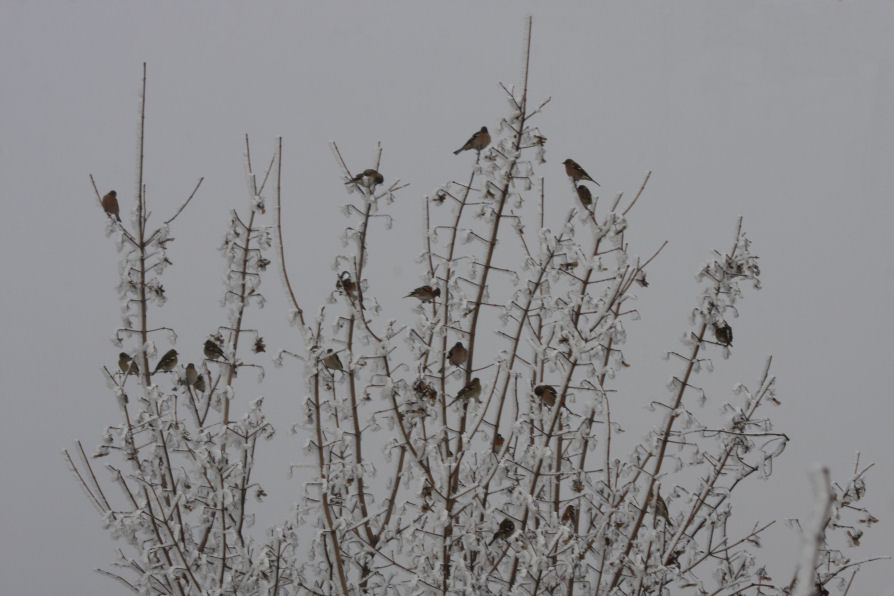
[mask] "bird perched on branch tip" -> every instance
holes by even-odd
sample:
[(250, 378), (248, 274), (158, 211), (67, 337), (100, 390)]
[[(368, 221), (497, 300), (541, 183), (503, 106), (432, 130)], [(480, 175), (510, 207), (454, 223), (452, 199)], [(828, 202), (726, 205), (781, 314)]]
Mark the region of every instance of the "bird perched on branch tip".
[(117, 194), (115, 190), (111, 190), (101, 198), (101, 202), (103, 209), (108, 216), (114, 216), (118, 222), (122, 222), (119, 213), (119, 205), (117, 199)]
[(383, 183), (384, 179), (383, 175), (376, 170), (375, 169), (369, 168), (357, 175), (348, 182), (353, 183), (364, 183), (370, 186), (375, 186)]
[(589, 208), (593, 204), (591, 192), (587, 186), (580, 184), (582, 185), (576, 185), (576, 189), (579, 200), (583, 204), (585, 208)]
[(486, 126), (482, 126), (480, 130), (473, 134), (463, 146), (454, 152), (454, 155), (467, 150), (474, 150), (479, 153), (490, 144), (491, 138), (487, 129)]
[(118, 367), (121, 372), (129, 374), (138, 374), (138, 367), (135, 361), (125, 352), (121, 352), (119, 355)]
[(596, 186), (600, 186), (598, 182), (593, 179), (579, 164), (571, 159), (569, 158), (563, 161), (566, 173), (574, 182), (581, 180), (587, 180), (593, 182)]
[(194, 386), (199, 378), (199, 374), (193, 362), (189, 362), (185, 370), (185, 384), (188, 386)]

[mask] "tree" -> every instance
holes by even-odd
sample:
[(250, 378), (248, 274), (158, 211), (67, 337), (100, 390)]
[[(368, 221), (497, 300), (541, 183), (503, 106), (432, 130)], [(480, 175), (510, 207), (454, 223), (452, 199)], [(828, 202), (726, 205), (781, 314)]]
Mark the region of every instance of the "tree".
[[(202, 354), (192, 359), (170, 347), (162, 357), (155, 341), (176, 342), (175, 330), (152, 323), (166, 296), (159, 278), (169, 264), (170, 226), (200, 188), (201, 179), (180, 210), (152, 231), (142, 171), (143, 109), (140, 118), (139, 196), (132, 220), (117, 221), (94, 182), (94, 190), (122, 253), (120, 292), (126, 308), (118, 365), (104, 369), (121, 411), (121, 421), (109, 427), (93, 457), (112, 457), (109, 480), (100, 481), (82, 445), (67, 460), (113, 536), (127, 543), (117, 554), (118, 572), (105, 572), (134, 592), (155, 594), (422, 593), (774, 594), (822, 592), (866, 563), (849, 559), (832, 540), (858, 545), (863, 528), (876, 520), (857, 504), (865, 492), (863, 466), (841, 487), (822, 482), (799, 575), (776, 581), (752, 553), (769, 523), (757, 523), (741, 537), (728, 532), (732, 494), (744, 479), (769, 475), (789, 438), (773, 429), (767, 410), (777, 403), (769, 359), (756, 382), (725, 398), (720, 421), (702, 422), (706, 394), (694, 381), (711, 370), (711, 358), (733, 354), (733, 324), (746, 287), (760, 288), (758, 260), (739, 220), (729, 250), (714, 253), (699, 275), (701, 288), (681, 351), (668, 354), (681, 365), (664, 401), (651, 404), (658, 425), (626, 454), (612, 444), (620, 423), (612, 417), (616, 375), (627, 373), (625, 326), (636, 321), (635, 293), (648, 287), (646, 272), (665, 244), (640, 259), (630, 249), (631, 213), (644, 192), (649, 175), (631, 199), (598, 197), (598, 185), (575, 160), (566, 159), (567, 188), (549, 197), (535, 168), (546, 160), (546, 138), (534, 124), (549, 99), (532, 108), (528, 98), (529, 20), (523, 79), (518, 89), (504, 87), (512, 108), (492, 133), (483, 127), (462, 148), (476, 155), (468, 180), (448, 183), (426, 198), (423, 275), (406, 299), (418, 301), (413, 321), (383, 321), (368, 267), (377, 221), (391, 222), (389, 207), (406, 185), (371, 168), (350, 167), (333, 144), (351, 201), (346, 209), (345, 254), (338, 255), (331, 303), (307, 317), (289, 280), (281, 221), (282, 139), (262, 176), (256, 176), (246, 136), (250, 202), (245, 214), (232, 213), (223, 248), (229, 272), (224, 289), (227, 318), (204, 342)], [(266, 494), (253, 478), (257, 442), (274, 432), (257, 399), (235, 418), (237, 373), (249, 366), (261, 370), (264, 339), (246, 323), (253, 307), (264, 303), (259, 284), (274, 259), (278, 260), (302, 349), (278, 355), (299, 358), (306, 452), (316, 476), (303, 485), (299, 509), (262, 538), (251, 533), (252, 503)], [(272, 230), (258, 223), (272, 194), (275, 208)], [(575, 205), (555, 225), (550, 216), (570, 201)]]

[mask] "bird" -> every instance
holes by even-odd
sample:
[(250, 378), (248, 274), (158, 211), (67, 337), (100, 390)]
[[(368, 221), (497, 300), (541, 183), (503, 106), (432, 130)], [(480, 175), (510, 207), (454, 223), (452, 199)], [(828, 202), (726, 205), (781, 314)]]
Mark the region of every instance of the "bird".
[(589, 208), (592, 204), (592, 197), (591, 192), (587, 186), (582, 184), (580, 185), (576, 185), (577, 194), (580, 201), (584, 206), (585, 208)]
[(454, 155), (466, 150), (474, 150), (479, 153), (490, 144), (491, 138), (487, 129), (486, 126), (482, 126), (480, 130), (473, 134), (463, 146), (454, 152)]
[(515, 526), (513, 521), (507, 517), (501, 522), (497, 530), (494, 534), (492, 540), (488, 544), (489, 547), (496, 539), (508, 540), (514, 532)]
[(473, 398), (477, 400), (481, 392), (481, 384), (479, 378), (475, 377), (460, 390), (454, 401), (460, 400), (465, 401)]
[(635, 276), (635, 280), (640, 286), (648, 288), (649, 284), (646, 278), (646, 274), (644, 270), (640, 270)]
[(376, 170), (371, 168), (369, 168), (357, 175), (348, 182), (353, 183), (364, 183), (364, 179), (366, 179), (365, 185), (374, 186), (383, 183), (384, 179), (383, 175)]
[(592, 178), (579, 164), (571, 159), (569, 158), (563, 161), (566, 173), (574, 182), (581, 180), (588, 180), (600, 187), (599, 183)]
[(429, 285), (425, 285), (412, 290), (406, 297), (413, 297), (419, 299), (424, 303), (433, 301), (436, 297), (440, 296), (440, 288), (433, 288)]
[(492, 445), (492, 449), (494, 453), (498, 453), (502, 448), (505, 443), (505, 439), (500, 433), (496, 433), (494, 437)]
[(118, 365), (121, 372), (129, 374), (138, 374), (138, 367), (135, 361), (125, 352), (121, 352), (119, 355)]
[(187, 366), (185, 372), (185, 380), (187, 386), (194, 386), (200, 377), (194, 363), (190, 362)]
[(720, 344), (726, 346), (731, 346), (733, 338), (733, 333), (731, 328), (728, 323), (724, 322), (718, 323), (715, 322), (712, 324), (715, 337)]
[(667, 526), (669, 527), (672, 525), (669, 517), (669, 513), (668, 508), (666, 503), (659, 493), (659, 487), (656, 487), (655, 494), (656, 497), (655, 502), (655, 510), (657, 515), (665, 520)]
[(194, 382), (193, 386), (198, 392), (205, 393), (205, 383), (204, 376), (199, 375), (195, 382)]
[(543, 404), (549, 407), (553, 407), (556, 401), (557, 394), (556, 389), (552, 386), (543, 384), (535, 387), (534, 390), (534, 394), (539, 397)]
[(322, 362), (325, 367), (331, 370), (335, 370), (342, 371), (344, 370), (342, 363), (337, 353), (330, 348), (326, 351), (326, 356), (323, 357)]
[(575, 507), (573, 505), (569, 504), (564, 511), (560, 521), (564, 524), (574, 524), (576, 520), (577, 516)]
[(349, 296), (354, 294), (356, 290), (356, 284), (350, 277), (350, 272), (344, 271), (340, 274), (336, 284), (336, 288)]
[(155, 374), (160, 371), (165, 372), (169, 372), (177, 365), (178, 359), (178, 354), (175, 349), (171, 349), (166, 352), (158, 362), (152, 374)]
[(115, 190), (111, 190), (101, 198), (101, 204), (106, 214), (110, 216), (114, 216), (119, 223), (121, 220), (119, 214), (119, 205), (117, 199), (117, 194)]
[(458, 341), (450, 349), (447, 354), (447, 357), (450, 363), (455, 366), (459, 366), (465, 363), (468, 357), (468, 350), (464, 347), (462, 343)]
[(225, 359), (225, 355), (220, 345), (211, 339), (207, 339), (204, 343), (203, 350), (205, 357), (212, 360), (221, 360)]

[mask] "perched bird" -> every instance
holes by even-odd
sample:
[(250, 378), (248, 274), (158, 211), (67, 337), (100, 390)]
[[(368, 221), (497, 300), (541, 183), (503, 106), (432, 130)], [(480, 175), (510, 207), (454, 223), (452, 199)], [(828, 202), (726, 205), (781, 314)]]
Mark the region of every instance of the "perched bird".
[(510, 518), (505, 518), (501, 522), (497, 530), (494, 534), (492, 540), (488, 544), (489, 547), (496, 539), (508, 540), (514, 532), (515, 528), (514, 522)]
[(491, 138), (487, 129), (486, 126), (482, 126), (482, 128), (471, 136), (467, 142), (458, 150), (454, 151), (454, 155), (466, 150), (474, 150), (479, 153), (490, 144)]
[(479, 378), (475, 377), (460, 390), (454, 401), (460, 400), (465, 401), (473, 398), (477, 400), (481, 392), (481, 384)]
[(731, 328), (728, 323), (724, 322), (720, 323), (713, 322), (713, 329), (716, 340), (721, 344), (725, 346), (731, 346), (733, 338), (733, 333)]
[(433, 288), (429, 285), (425, 285), (412, 290), (406, 297), (413, 297), (419, 299), (424, 303), (433, 301), (436, 297), (440, 296), (440, 288)]
[(322, 360), (323, 365), (330, 370), (334, 370), (343, 371), (343, 366), (341, 361), (337, 353), (335, 353), (331, 348), (327, 350), (326, 355)]
[(551, 407), (555, 405), (557, 394), (555, 388), (550, 385), (547, 385), (539, 385), (534, 388), (534, 393), (542, 402), (545, 406)]
[(185, 377), (186, 385), (191, 386), (195, 385), (200, 376), (193, 362), (189, 362), (185, 370)]
[(210, 338), (204, 342), (203, 351), (206, 358), (213, 360), (225, 360), (225, 355), (220, 345)]
[(568, 157), (564, 162), (566, 174), (575, 182), (582, 180), (588, 180), (599, 186), (600, 186), (579, 164)]
[(119, 355), (118, 365), (121, 372), (129, 374), (138, 374), (138, 367), (135, 361), (125, 352), (121, 352)]
[(106, 214), (110, 216), (114, 216), (120, 223), (121, 220), (119, 214), (119, 207), (117, 199), (117, 194), (115, 190), (112, 190), (102, 197), (101, 202), (103, 208)]
[(655, 494), (655, 507), (656, 515), (664, 519), (668, 528), (672, 525), (669, 517), (669, 513), (668, 508), (666, 503), (659, 493), (659, 487), (656, 487)]
[(448, 361), (455, 366), (459, 366), (465, 363), (468, 358), (468, 350), (464, 347), (462, 343), (458, 341), (450, 349), (447, 354)]
[(356, 290), (356, 284), (351, 280), (349, 271), (344, 271), (340, 274), (336, 284), (336, 288), (341, 291), (341, 292), (350, 296), (354, 294)]
[(569, 504), (564, 511), (560, 521), (564, 524), (574, 524), (577, 518), (576, 508), (573, 505)]
[(376, 169), (369, 168), (357, 175), (348, 182), (353, 183), (359, 183), (374, 187), (375, 186), (383, 183), (384, 177)]
[(193, 386), (198, 392), (205, 393), (205, 383), (204, 376), (199, 375), (195, 382), (194, 382)]
[(496, 433), (494, 437), (492, 445), (492, 449), (494, 453), (498, 453), (503, 447), (505, 443), (505, 439), (500, 433)]
[(576, 185), (577, 194), (580, 201), (584, 206), (585, 208), (589, 208), (592, 204), (592, 197), (591, 192), (587, 186), (580, 184), (582, 185)]
[(169, 372), (177, 365), (178, 359), (178, 354), (175, 349), (171, 349), (167, 352), (166, 352), (158, 362), (152, 374), (155, 374), (160, 371), (165, 372)]

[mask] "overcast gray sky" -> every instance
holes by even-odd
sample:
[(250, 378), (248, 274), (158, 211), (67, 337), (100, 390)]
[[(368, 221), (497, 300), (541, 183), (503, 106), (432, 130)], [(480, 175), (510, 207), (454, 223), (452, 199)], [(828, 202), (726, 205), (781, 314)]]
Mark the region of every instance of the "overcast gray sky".
[[(116, 255), (87, 178), (93, 172), (102, 190), (117, 188), (124, 213), (134, 204), (139, 67), (149, 62), (146, 181), (155, 214), (168, 214), (205, 175), (198, 197), (175, 224), (166, 318), (195, 349), (225, 314), (216, 310), (223, 264), (216, 252), (230, 208), (246, 205), (241, 135), (250, 133), (257, 162), (268, 160), (277, 134), (285, 137), (286, 246), (293, 270), (302, 269), (301, 300), (312, 310), (332, 287), (331, 257), (338, 249), (344, 188), (326, 142), (336, 140), (355, 169), (369, 166), (378, 140), (384, 144), (383, 172), (411, 184), (395, 207), (396, 229), (373, 245), (373, 258), (399, 295), (417, 282), (422, 196), (447, 180), (466, 175), (471, 161), (450, 155), (480, 125), (494, 125), (507, 109), (498, 81), (518, 82), (524, 14), (535, 16), (531, 90), (533, 98), (553, 97), (539, 124), (549, 141), (543, 175), (561, 185), (561, 160), (571, 155), (602, 183), (605, 194), (635, 191), (648, 169), (654, 172), (647, 192), (631, 216), (635, 249), (645, 255), (666, 239), (670, 244), (649, 270), (650, 287), (638, 303), (643, 321), (628, 326), (630, 378), (619, 381), (631, 396), (630, 416), (647, 418), (642, 403), (663, 396), (664, 383), (675, 370), (660, 355), (677, 348), (699, 289), (692, 277), (713, 248), (728, 248), (739, 213), (762, 261), (764, 290), (747, 293), (735, 325), (735, 350), (702, 384), (724, 397), (735, 382), (755, 383), (766, 355), (773, 354), (781, 406), (775, 410), (777, 428), (793, 439), (770, 480), (750, 482), (736, 503), (744, 520), (803, 517), (810, 508), (806, 471), (816, 461), (831, 465), (833, 478), (844, 479), (858, 450), (877, 465), (869, 477), (869, 504), (882, 523), (864, 539), (861, 555), (894, 554), (894, 471), (892, 423), (894, 266), (891, 224), (894, 177), (894, 4), (884, 1), (620, 2), (527, 2), (251, 3), (0, 2), (0, 170), (6, 207), (0, 225), (4, 270), (0, 372), (3, 390), (0, 591), (4, 594), (114, 594), (116, 586), (91, 571), (109, 563), (114, 545), (63, 464), (60, 452), (78, 438), (93, 446), (118, 413), (99, 371), (118, 355), (108, 340), (119, 321)], [(299, 485), (285, 476), (303, 440), (287, 433), (299, 416), (293, 370), (270, 370), (269, 382), (257, 387), (280, 434), (259, 472), (271, 497), (258, 529), (287, 515)], [(273, 350), (296, 345), (279, 282), (272, 274), (263, 289), (271, 302), (255, 320)], [(764, 544), (777, 572), (793, 568), (797, 536), (779, 523)], [(892, 563), (882, 561), (859, 576), (859, 594), (891, 594)], [(406, 317), (410, 307), (396, 301), (385, 310)]]

